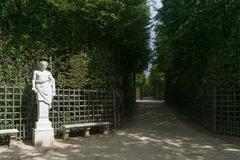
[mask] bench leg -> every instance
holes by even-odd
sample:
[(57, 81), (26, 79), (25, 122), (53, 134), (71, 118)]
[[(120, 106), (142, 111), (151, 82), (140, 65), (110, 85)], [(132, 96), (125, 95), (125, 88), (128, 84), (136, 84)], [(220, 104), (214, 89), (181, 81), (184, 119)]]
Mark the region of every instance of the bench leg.
[(16, 141), (17, 135), (15, 134), (7, 136), (9, 137), (9, 146), (7, 147), (11, 147), (9, 148), (16, 146)]
[(65, 140), (69, 139), (69, 134), (70, 130), (68, 129), (63, 129), (63, 139)]
[(90, 135), (90, 128), (89, 127), (84, 130), (84, 135), (85, 137), (89, 137)]
[(105, 126), (104, 125), (103, 132), (104, 135), (109, 134), (109, 125)]

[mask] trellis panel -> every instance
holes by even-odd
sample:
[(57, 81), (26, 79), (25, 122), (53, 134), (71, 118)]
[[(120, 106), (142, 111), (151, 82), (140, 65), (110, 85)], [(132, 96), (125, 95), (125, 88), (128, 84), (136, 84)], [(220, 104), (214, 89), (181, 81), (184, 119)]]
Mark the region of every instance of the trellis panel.
[[(92, 122), (111, 122), (113, 128), (115, 126), (119, 123), (119, 110), (120, 106), (115, 104), (120, 104), (121, 99), (120, 95), (117, 90), (111, 89), (62, 89), (58, 88), (56, 91), (56, 95), (53, 101), (52, 108), (50, 111), (49, 117), (52, 122), (53, 127), (56, 135), (61, 134), (61, 126), (65, 124), (83, 123)], [(0, 86), (0, 129), (18, 128), (19, 132), (18, 138), (21, 139), (31, 138), (32, 130), (37, 119), (37, 110), (36, 97), (29, 87), (24, 88), (16, 86)]]

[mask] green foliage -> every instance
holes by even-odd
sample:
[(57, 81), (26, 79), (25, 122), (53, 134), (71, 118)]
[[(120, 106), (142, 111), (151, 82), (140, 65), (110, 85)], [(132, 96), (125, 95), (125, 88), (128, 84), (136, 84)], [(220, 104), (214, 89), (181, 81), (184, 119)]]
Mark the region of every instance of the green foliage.
[(143, 73), (139, 74), (137, 74), (136, 77), (136, 86), (139, 87), (141, 86), (145, 83), (146, 79), (145, 74)]
[(149, 76), (146, 76), (145, 78), (145, 82), (141, 87), (141, 91), (143, 95), (147, 96), (151, 97), (149, 96), (153, 96), (153, 86), (151, 85)]
[(85, 86), (87, 84), (88, 68), (89, 59), (86, 54), (82, 53), (76, 55), (74, 55), (71, 57), (68, 63), (70, 67), (63, 72), (61, 72), (58, 76), (58, 81), (57, 83), (63, 88), (77, 88)]
[[(131, 75), (142, 71), (146, 66), (148, 59), (149, 50), (148, 46), (149, 32), (148, 34), (149, 10), (146, 0), (141, 0), (137, 1), (133, 0), (70, 0), (10, 0), (0, 0), (0, 82), (11, 84), (20, 83), (25, 84), (31, 82), (32, 72), (36, 67), (36, 63), (42, 59), (51, 61), (51, 68), (60, 86), (73, 87), (83, 87), (84, 85), (95, 86), (126, 86), (132, 82)], [(78, 55), (82, 51), (87, 54), (88, 59), (86, 63), (84, 58)]]
[(239, 28), (240, 24), (240, 2), (237, 0), (225, 1), (227, 0), (217, 1), (201, 1), (197, 0), (189, 1), (185, 0), (181, 1), (175, 0), (162, 0), (163, 6), (159, 11), (157, 18), (159, 23), (157, 29), (158, 34), (156, 44), (157, 48), (159, 69), (166, 73), (167, 89), (169, 93), (174, 92), (180, 94), (183, 92), (187, 92), (192, 89), (207, 87), (238, 87), (240, 83), (240, 65), (239, 67), (240, 59), (240, 46), (239, 42), (240, 36)]
[(165, 92), (165, 74), (159, 70), (159, 68), (157, 64), (153, 64), (151, 71), (151, 73), (149, 77), (149, 82), (151, 85), (153, 89), (153, 97), (157, 99), (163, 99)]
[(157, 64), (153, 64), (149, 78), (150, 83), (153, 85), (156, 83), (163, 82), (164, 82), (165, 78), (165, 74), (162, 72), (160, 72), (160, 71)]
[[(140, 73), (146, 68), (149, 57), (149, 8), (147, 4), (147, 0), (50, 0), (0, 0), (0, 83), (13, 84), (19, 83), (23, 85), (31, 83), (32, 73), (36, 68), (39, 61), (43, 59), (50, 62), (50, 69), (56, 79), (57, 85), (63, 87), (116, 87), (121, 88), (123, 92), (123, 107), (134, 106), (130, 103), (134, 102), (135, 86), (134, 82), (136, 73)], [(128, 111), (124, 108), (121, 108), (121, 112)], [(80, 53), (86, 54), (86, 59), (81, 55)]]
[(92, 86), (93, 87), (105, 87), (110, 86), (114, 87), (119, 86), (119, 77), (121, 77), (122, 76), (120, 72), (120, 70), (121, 66), (120, 66), (115, 63), (114, 64), (115, 59), (114, 55), (106, 49), (99, 49), (91, 52), (90, 56), (89, 69), (89, 73), (90, 73), (88, 77), (89, 79), (88, 85)]

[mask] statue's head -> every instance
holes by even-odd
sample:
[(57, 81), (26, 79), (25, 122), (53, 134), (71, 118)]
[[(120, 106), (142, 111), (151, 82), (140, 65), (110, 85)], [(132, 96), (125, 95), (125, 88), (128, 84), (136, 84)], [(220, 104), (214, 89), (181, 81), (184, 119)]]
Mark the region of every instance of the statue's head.
[(49, 63), (45, 61), (41, 61), (40, 63), (39, 61), (39, 67), (41, 71), (42, 69), (42, 71), (47, 69), (48, 64)]

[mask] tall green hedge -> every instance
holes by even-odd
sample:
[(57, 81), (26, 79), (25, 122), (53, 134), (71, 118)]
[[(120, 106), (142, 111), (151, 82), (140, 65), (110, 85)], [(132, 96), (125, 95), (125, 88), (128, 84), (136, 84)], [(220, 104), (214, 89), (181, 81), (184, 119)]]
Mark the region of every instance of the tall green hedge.
[[(146, 0), (141, 0), (137, 1), (133, 0), (66, 0), (1, 0), (0, 3), (0, 83), (6, 83), (11, 84), (20, 83), (25, 84), (31, 82), (32, 71), (37, 67), (36, 63), (43, 59), (51, 62), (51, 69), (57, 79), (59, 78), (59, 85), (64, 86), (81, 87), (87, 85), (101, 85), (108, 86), (113, 85), (118, 86), (122, 84), (126, 77), (130, 77), (131, 73), (140, 72), (145, 68), (147, 63), (149, 50), (148, 45), (148, 34), (149, 10)], [(84, 53), (87, 58), (83, 59), (77, 55)], [(73, 75), (80, 74), (77, 77)]]
[(162, 0), (163, 7), (159, 11), (156, 19), (158, 20), (157, 33), (156, 50), (158, 54), (158, 59), (159, 69), (166, 73), (167, 91), (167, 96), (172, 97), (176, 92), (175, 96), (188, 91), (200, 88), (227, 87), (239, 87), (240, 81), (240, 0), (202, 0), (204, 1), (194, 0), (191, 1), (187, 0)]

